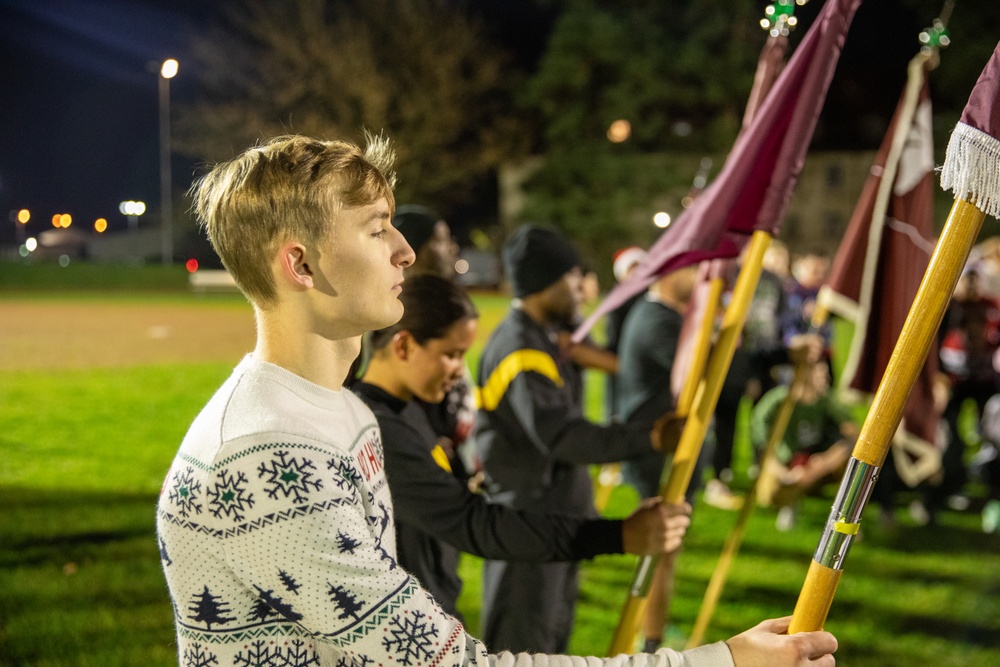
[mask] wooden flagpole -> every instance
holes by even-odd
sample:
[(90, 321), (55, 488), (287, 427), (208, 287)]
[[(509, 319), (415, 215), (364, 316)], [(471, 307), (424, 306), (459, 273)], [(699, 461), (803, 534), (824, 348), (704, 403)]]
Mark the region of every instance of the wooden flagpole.
[[(842, 574), (845, 561), (860, 526), (861, 517), (902, 418), (909, 394), (919, 374), (986, 215), (977, 205), (995, 212), (991, 205), (999, 194), (989, 188), (996, 183), (996, 139), (988, 135), (990, 147), (979, 147), (966, 156), (960, 149), (951, 154), (964, 119), (952, 134), (941, 185), (956, 191), (956, 198), (919, 287), (863, 425), (794, 610), (788, 633), (819, 630), (823, 628)], [(935, 49), (946, 42), (936, 41), (944, 31), (944, 21), (939, 19), (925, 49)], [(988, 91), (994, 78), (985, 71), (977, 85)], [(985, 160), (970, 167), (970, 163), (985, 156)], [(955, 170), (962, 171), (962, 178), (954, 178)], [(950, 1), (945, 9), (950, 13)]]
[[(674, 453), (670, 474), (661, 491), (661, 496), (666, 503), (680, 503), (684, 501), (686, 492), (733, 356), (739, 340), (752, 297), (760, 277), (764, 254), (772, 239), (771, 234), (758, 230), (753, 235), (748, 245), (748, 251), (734, 289), (733, 299), (725, 314), (717, 342), (710, 356), (706, 375), (700, 383), (678, 445)], [(659, 559), (655, 557), (644, 557), (639, 562), (609, 650), (610, 656), (630, 652), (632, 644), (642, 622), (648, 601), (650, 584)]]
[[(795, 371), (795, 378), (774, 422), (760, 466), (762, 474), (752, 484), (740, 514), (724, 545), (719, 561), (711, 578), (688, 643), (689, 648), (700, 645), (720, 597), (733, 561), (738, 553), (757, 494), (758, 486), (768, 460), (783, 437), (795, 407), (804, 377), (804, 364), (797, 364)], [(908, 80), (905, 95), (906, 103), (897, 123), (872, 214), (873, 219), (884, 219), (903, 146), (910, 132), (913, 118), (924, 79), (925, 69), (934, 52), (928, 51), (920, 53), (911, 60), (908, 67)], [(813, 330), (819, 329), (829, 316), (826, 310), (818, 305), (812, 323)], [(869, 249), (877, 255), (881, 237), (869, 239)], [(883, 227), (872, 224), (871, 228), (880, 232)], [(852, 345), (852, 350), (858, 349), (856, 345)]]
[(966, 200), (957, 199), (952, 208), (862, 428), (793, 613), (788, 633), (819, 630), (823, 627), (841, 577), (844, 562), (859, 528), (861, 515), (890, 447), (893, 435), (898, 427), (910, 391), (924, 363), (926, 356), (986, 214)]

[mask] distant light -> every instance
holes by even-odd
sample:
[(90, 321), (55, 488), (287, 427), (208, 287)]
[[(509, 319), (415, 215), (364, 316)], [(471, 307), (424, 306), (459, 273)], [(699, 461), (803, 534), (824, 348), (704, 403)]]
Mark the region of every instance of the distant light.
[(669, 226), (672, 220), (671, 216), (667, 213), (662, 211), (656, 213), (653, 217), (653, 221), (655, 226), (659, 228), (665, 228)]
[(26, 240), (25, 244), (24, 244), (28, 251), (32, 252), (37, 249), (38, 244), (36, 238), (31, 237)]
[(624, 119), (619, 119), (612, 122), (607, 131), (607, 138), (612, 142), (617, 143), (621, 143), (625, 141), (630, 137), (631, 131), (631, 125), (629, 121)]
[(52, 218), (52, 225), (57, 228), (61, 227), (61, 214), (55, 214)]
[(463, 275), (469, 271), (470, 267), (469, 262), (464, 259), (460, 259), (456, 261), (454, 268), (456, 273), (460, 275)]
[(677, 121), (672, 126), (672, 130), (673, 134), (679, 137), (687, 137), (692, 133), (693, 127), (688, 121)]
[(197, 259), (191, 258), (186, 261), (185, 266), (186, 270), (190, 273), (194, 273), (198, 270), (199, 266)]
[(67, 267), (70, 263), (70, 256), (64, 254), (59, 257), (58, 262), (61, 267)]
[(694, 203), (694, 199), (690, 196), (686, 196), (682, 198), (681, 203), (682, 207), (686, 209), (691, 207), (690, 206)]
[(98, 218), (94, 224), (94, 228), (98, 233), (102, 233), (107, 230), (108, 224), (106, 218)]
[(123, 215), (130, 216), (141, 216), (146, 210), (145, 202), (128, 200), (129, 201), (124, 201), (119, 204), (119, 210)]
[(178, 72), (179, 65), (177, 60), (173, 59), (168, 59), (163, 62), (160, 73), (163, 78), (170, 79), (174, 77)]
[(19, 248), (19, 253), (21, 257), (27, 257), (30, 252), (24, 243)]
[(72, 216), (69, 214), (62, 214), (60, 217), (60, 226), (64, 228), (68, 228), (72, 223)]
[(22, 224), (26, 224), (30, 219), (30, 211), (27, 209), (20, 209), (17, 214), (17, 220)]

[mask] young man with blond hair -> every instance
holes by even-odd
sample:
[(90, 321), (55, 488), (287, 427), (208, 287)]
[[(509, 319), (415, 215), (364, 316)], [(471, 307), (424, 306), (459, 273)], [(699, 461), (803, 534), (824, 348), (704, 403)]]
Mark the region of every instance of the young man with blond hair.
[[(397, 564), (390, 493), (384, 476), (380, 430), (371, 411), (342, 385), (365, 331), (389, 326), (401, 317), (400, 293), (403, 269), (413, 261), (413, 252), (391, 224), (393, 205), (390, 146), (382, 139), (371, 140), (365, 150), (347, 142), (284, 136), (251, 149), (218, 166), (192, 187), (195, 209), (220, 257), (255, 309), (258, 342), (193, 422), (166, 477), (157, 512), (160, 553), (175, 614), (180, 665), (332, 666), (532, 664), (534, 656), (490, 655)], [(825, 655), (821, 664), (832, 665), (836, 641), (825, 632), (780, 637), (783, 621), (769, 621), (728, 641), (683, 654), (668, 652), (607, 660), (611, 665), (733, 665), (774, 664), (803, 664), (812, 655)], [(580, 658), (542, 657), (550, 665), (584, 665)]]

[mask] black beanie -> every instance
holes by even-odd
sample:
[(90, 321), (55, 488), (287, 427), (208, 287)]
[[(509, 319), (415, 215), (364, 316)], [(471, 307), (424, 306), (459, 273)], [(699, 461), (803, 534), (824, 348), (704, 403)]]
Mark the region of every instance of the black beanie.
[(436, 212), (426, 207), (418, 205), (404, 205), (397, 208), (391, 224), (400, 231), (414, 252), (418, 252), (432, 238), (436, 223), (443, 219)]
[(541, 291), (558, 281), (566, 273), (581, 264), (576, 251), (569, 241), (555, 228), (526, 224), (517, 228), (504, 244), (502, 251), (502, 257), (505, 273), (510, 283), (515, 297), (524, 297)]

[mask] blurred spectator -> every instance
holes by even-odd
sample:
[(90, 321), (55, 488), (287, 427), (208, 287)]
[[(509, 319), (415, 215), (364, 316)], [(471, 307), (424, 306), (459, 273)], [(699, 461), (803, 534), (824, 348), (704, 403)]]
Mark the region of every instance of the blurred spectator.
[[(617, 354), (621, 332), (626, 317), (632, 306), (645, 294), (640, 292), (607, 314), (606, 325), (607, 351), (613, 354)], [(619, 250), (614, 253), (613, 270), (616, 281), (622, 283), (629, 279), (639, 264), (646, 256), (646, 251), (637, 246), (630, 246)], [(610, 374), (607, 379), (606, 390), (606, 409), (609, 417), (615, 417), (616, 387), (617, 380), (614, 374)]]
[[(830, 375), (828, 361), (822, 360), (813, 364), (798, 396), (788, 426), (773, 458), (763, 464), (758, 489), (760, 504), (778, 506), (777, 528), (785, 532), (794, 525), (795, 516), (794, 507), (798, 499), (808, 491), (843, 472), (858, 432), (858, 428), (846, 406), (837, 401), (830, 391)], [(753, 412), (751, 426), (751, 440), (757, 449), (765, 447), (775, 419), (790, 389), (783, 385), (773, 389), (763, 396)]]
[[(459, 479), (475, 488), (481, 477), (476, 474), (479, 467), (470, 438), (475, 418), (476, 408), (471, 388), (474, 382), (467, 367), (466, 372), (450, 389), (442, 401), (434, 403), (424, 402), (418, 397), (413, 400), (423, 409), (433, 430), (440, 438), (439, 443), (447, 455), (453, 472)], [(452, 236), (450, 227), (440, 214), (426, 206), (410, 204), (398, 205), (391, 224), (401, 232), (416, 255), (415, 262), (403, 271), (406, 278), (421, 275), (433, 275), (452, 281), (456, 279), (455, 265), (459, 248)]]
[[(815, 313), (818, 292), (827, 279), (831, 263), (829, 257), (820, 251), (810, 250), (796, 258), (792, 265), (792, 280), (787, 284), (788, 290), (787, 305), (783, 326), (783, 334), (786, 344), (796, 335), (811, 331), (813, 317)], [(829, 325), (824, 325), (819, 331), (829, 346), (830, 334)]]
[(982, 530), (986, 533), (1000, 532), (1000, 394), (995, 394), (986, 403), (981, 424), (982, 446), (974, 461), (974, 466), (978, 468), (987, 491), (987, 500), (982, 511)]
[[(785, 285), (777, 275), (763, 269), (750, 304), (739, 346), (735, 351), (719, 397), (714, 416), (715, 444), (711, 462), (714, 478), (707, 481), (704, 498), (706, 503), (721, 509), (738, 509), (742, 504), (742, 499), (731, 491), (729, 486), (733, 478), (732, 461), (737, 421), (741, 401), (745, 395), (754, 403), (776, 383), (771, 368), (788, 362), (788, 354), (782, 338), (781, 325), (787, 308)], [(734, 266), (727, 282), (731, 285), (735, 283), (737, 266)]]
[(416, 254), (416, 261), (406, 269), (405, 276), (429, 274), (451, 279), (455, 278), (455, 264), (458, 254), (458, 246), (452, 236), (450, 226), (441, 216), (428, 207), (410, 204), (397, 206), (392, 223), (402, 234)]
[[(668, 273), (654, 282), (630, 311), (623, 325), (619, 352), (620, 366), (615, 414), (626, 423), (648, 421), (674, 409), (676, 400), (671, 391), (671, 375), (683, 323), (683, 315), (691, 300), (697, 279), (698, 266), (692, 265)], [(644, 625), (644, 651), (653, 652), (660, 646), (669, 612), (669, 604), (673, 587), (677, 551), (662, 557), (652, 582)], [(624, 479), (635, 488), (641, 498), (658, 496), (667, 456), (662, 452), (650, 451), (643, 455), (623, 463)], [(686, 498), (690, 504), (699, 487), (700, 469), (695, 469)]]
[(960, 278), (944, 320), (940, 350), (942, 368), (952, 382), (951, 397), (943, 414), (948, 426), (948, 443), (943, 455), (943, 478), (940, 484), (932, 487), (926, 497), (927, 511), (931, 521), (947, 502), (953, 509), (962, 510), (968, 506), (968, 499), (962, 494), (967, 478), (965, 461), (966, 443), (962, 436), (960, 421), (963, 405), (970, 400), (975, 403), (977, 421), (983, 415), (986, 402), (997, 392), (997, 372), (994, 366), (994, 360), (1000, 341), (1000, 312), (995, 301), (980, 293), (977, 268), (968, 268)]
[(786, 282), (791, 279), (790, 258), (789, 252), (787, 246), (779, 240), (774, 239), (765, 252), (763, 260), (763, 268)]

